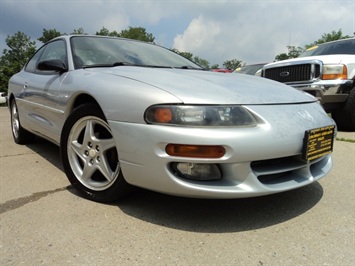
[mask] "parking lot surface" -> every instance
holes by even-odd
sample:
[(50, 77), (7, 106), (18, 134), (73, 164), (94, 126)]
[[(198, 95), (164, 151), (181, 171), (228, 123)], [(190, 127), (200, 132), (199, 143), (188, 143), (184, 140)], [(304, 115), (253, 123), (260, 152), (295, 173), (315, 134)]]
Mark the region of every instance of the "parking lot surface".
[[(108, 205), (92, 202), (79, 197), (70, 185), (63, 171), (60, 160), (58, 147), (43, 140), (38, 140), (33, 144), (21, 146), (14, 143), (11, 135), (9, 113), (7, 108), (0, 106), (0, 265), (355, 265), (354, 252), (354, 213), (355, 143), (347, 141), (335, 141), (334, 154), (334, 165), (332, 171), (319, 182), (297, 190), (258, 198), (227, 200), (209, 200), (178, 198), (143, 190), (139, 190), (115, 204)], [(340, 132), (337, 136), (345, 140), (355, 139), (355, 133)]]

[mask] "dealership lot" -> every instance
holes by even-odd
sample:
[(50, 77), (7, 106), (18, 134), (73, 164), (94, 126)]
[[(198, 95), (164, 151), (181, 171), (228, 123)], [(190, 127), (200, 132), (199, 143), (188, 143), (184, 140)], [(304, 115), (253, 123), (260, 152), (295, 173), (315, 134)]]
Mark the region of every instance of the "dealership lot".
[[(206, 200), (177, 198), (143, 190), (138, 190), (130, 196), (112, 205), (98, 204), (79, 197), (69, 183), (62, 169), (58, 147), (40, 139), (33, 144), (24, 146), (16, 145), (12, 140), (8, 110), (1, 106), (0, 114), (0, 265), (207, 265), (354, 265), (354, 215), (355, 203), (354, 199), (355, 143), (336, 140), (334, 150), (334, 165), (330, 174), (317, 183), (294, 191), (259, 198), (227, 200)], [(346, 139), (355, 139), (355, 133), (339, 132), (338, 137)]]

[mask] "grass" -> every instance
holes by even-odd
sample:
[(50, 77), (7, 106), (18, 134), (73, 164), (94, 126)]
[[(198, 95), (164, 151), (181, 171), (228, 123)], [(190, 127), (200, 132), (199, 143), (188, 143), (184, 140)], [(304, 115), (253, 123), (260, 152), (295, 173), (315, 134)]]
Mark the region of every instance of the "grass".
[(342, 141), (346, 142), (355, 143), (355, 140), (353, 139), (338, 138), (335, 139), (338, 141)]

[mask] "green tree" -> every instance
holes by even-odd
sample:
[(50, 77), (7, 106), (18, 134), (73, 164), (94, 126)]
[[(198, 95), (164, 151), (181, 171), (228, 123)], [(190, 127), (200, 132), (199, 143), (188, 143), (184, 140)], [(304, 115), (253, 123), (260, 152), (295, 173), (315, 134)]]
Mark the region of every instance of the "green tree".
[(210, 69), (209, 64), (209, 62), (205, 59), (202, 58), (198, 56), (194, 56), (191, 52), (181, 52), (178, 50), (174, 48), (171, 50), (180, 55), (193, 62), (197, 64), (203, 68), (208, 69)]
[(138, 40), (146, 42), (154, 43), (155, 38), (151, 33), (147, 33), (145, 28), (139, 27), (129, 27), (129, 29), (127, 30), (123, 30), (119, 33), (119, 37), (131, 39)]
[(83, 28), (81, 27), (78, 29), (74, 29), (72, 33), (70, 34), (75, 34), (82, 35), (86, 34)]
[(172, 50), (172, 51), (180, 55), (181, 56), (182, 56), (191, 61), (193, 61), (193, 54), (189, 52), (181, 52), (178, 50), (174, 48), (170, 50)]
[(223, 67), (227, 69), (234, 70), (237, 68), (242, 66), (242, 61), (235, 59), (231, 59), (233, 60), (228, 60), (223, 63)]
[(333, 31), (329, 33), (324, 33), (321, 37), (321, 38), (316, 41), (315, 41), (312, 43), (305, 45), (306, 50), (307, 49), (318, 44), (324, 43), (341, 39), (349, 38), (352, 36), (346, 35), (344, 36), (341, 29), (337, 30), (339, 31)]
[(43, 28), (43, 33), (41, 37), (37, 39), (43, 43), (45, 43), (59, 36), (64, 35), (62, 34), (55, 29), (50, 29), (48, 30)]
[(103, 27), (100, 31), (96, 32), (96, 35), (105, 36), (119, 37), (120, 36), (118, 32), (117, 34), (117, 31), (114, 31), (110, 32), (107, 28)]
[(287, 46), (288, 50), (288, 53), (282, 53), (278, 55), (275, 57), (275, 61), (279, 61), (287, 59), (294, 58), (298, 57), (302, 52), (309, 48), (322, 43), (333, 41), (341, 39), (349, 38), (352, 36), (347, 35), (343, 35), (341, 28), (337, 31), (333, 31), (329, 33), (325, 33), (317, 40), (311, 43), (304, 46), (304, 48), (300, 47), (291, 46)]
[(31, 41), (30, 37), (29, 37), (22, 32), (17, 32), (12, 36), (8, 36), (5, 41), (6, 45), (11, 49), (4, 49), (2, 55), (0, 59), (0, 88), (7, 92), (8, 82), (11, 76), (20, 71), (29, 58), (33, 55), (36, 49), (35, 41)]
[(192, 61), (196, 63), (198, 65), (205, 69), (210, 69), (209, 62), (208, 60), (201, 58), (197, 56), (194, 56)]
[(275, 61), (279, 61), (293, 58), (297, 58), (305, 49), (301, 47), (289, 46), (287, 46), (288, 50), (288, 53), (282, 53), (280, 54), (275, 57)]

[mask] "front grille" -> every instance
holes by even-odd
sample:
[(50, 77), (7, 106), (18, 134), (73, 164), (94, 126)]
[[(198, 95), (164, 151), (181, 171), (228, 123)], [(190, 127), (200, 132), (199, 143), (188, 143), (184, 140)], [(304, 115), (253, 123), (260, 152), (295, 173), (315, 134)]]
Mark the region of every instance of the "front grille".
[(268, 68), (264, 70), (264, 77), (277, 81), (284, 83), (291, 82), (295, 82), (310, 81), (320, 77), (320, 70), (321, 68), (319, 63), (311, 63), (307, 64), (304, 64), (284, 66), (272, 68)]
[(323, 168), (326, 167), (329, 158), (326, 156), (316, 159), (307, 163), (306, 161), (302, 160), (300, 155), (287, 157), (272, 159), (267, 160), (255, 161), (251, 163), (251, 168), (253, 172), (261, 183), (268, 186), (276, 186), (291, 182), (299, 184), (311, 179), (318, 179), (323, 176), (325, 172)]
[(254, 173), (257, 177), (261, 183), (266, 184), (285, 182), (289, 181), (290, 177), (292, 180), (293, 176), (292, 173), (300, 169), (307, 167), (307, 163), (302, 160), (300, 156), (292, 156), (288, 157), (273, 159), (259, 161), (255, 161), (251, 163), (251, 167)]

